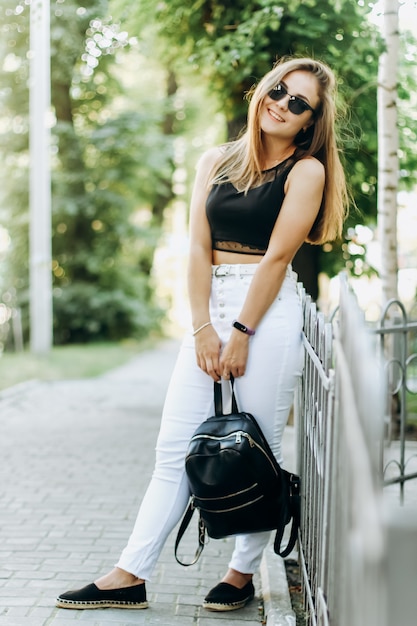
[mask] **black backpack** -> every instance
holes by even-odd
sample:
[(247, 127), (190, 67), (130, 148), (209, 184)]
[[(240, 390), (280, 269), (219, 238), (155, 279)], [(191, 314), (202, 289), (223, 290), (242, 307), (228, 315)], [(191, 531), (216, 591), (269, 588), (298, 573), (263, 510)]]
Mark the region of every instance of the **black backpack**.
[[(191, 565), (196, 563), (204, 547), (206, 531), (208, 536), (217, 539), (232, 535), (272, 530), (276, 530), (274, 545), (275, 552), (283, 557), (290, 553), (297, 539), (300, 516), (300, 479), (279, 466), (257, 422), (251, 414), (238, 411), (232, 382), (232, 414), (223, 415), (221, 383), (214, 383), (215, 415), (209, 418), (198, 427), (189, 443), (185, 465), (191, 493), (190, 502), (179, 528), (175, 545), (175, 557), (181, 565)], [(199, 509), (199, 543), (194, 560), (190, 563), (183, 563), (177, 556), (178, 546), (191, 520), (195, 509)], [(285, 549), (281, 550), (281, 543), (285, 527), (292, 520), (290, 539)]]

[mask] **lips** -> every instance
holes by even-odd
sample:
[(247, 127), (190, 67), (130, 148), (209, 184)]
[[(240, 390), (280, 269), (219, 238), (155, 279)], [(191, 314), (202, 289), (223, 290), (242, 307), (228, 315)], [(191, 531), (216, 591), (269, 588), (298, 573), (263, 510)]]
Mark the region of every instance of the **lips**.
[(271, 109), (268, 108), (268, 112), (271, 117), (275, 120), (282, 123), (283, 122), (285, 122), (284, 118), (281, 117), (281, 116)]

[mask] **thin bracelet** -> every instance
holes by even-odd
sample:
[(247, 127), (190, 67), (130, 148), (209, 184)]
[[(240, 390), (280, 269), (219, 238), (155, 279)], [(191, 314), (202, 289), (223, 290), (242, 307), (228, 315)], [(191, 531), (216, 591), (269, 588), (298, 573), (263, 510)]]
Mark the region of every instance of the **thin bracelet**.
[(192, 333), (193, 335), (194, 336), (202, 330), (208, 326), (212, 324), (210, 320), (199, 327)]

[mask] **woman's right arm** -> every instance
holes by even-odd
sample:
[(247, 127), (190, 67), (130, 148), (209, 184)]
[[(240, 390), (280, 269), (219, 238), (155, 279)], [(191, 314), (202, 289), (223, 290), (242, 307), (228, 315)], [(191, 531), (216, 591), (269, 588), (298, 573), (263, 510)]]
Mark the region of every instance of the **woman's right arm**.
[[(190, 211), (190, 245), (188, 267), (188, 290), (191, 309), (193, 329), (196, 330), (210, 321), (209, 301), (211, 288), (212, 242), (210, 229), (206, 214), (206, 202), (209, 189), (209, 175), (220, 154), (219, 148), (213, 148), (204, 153), (198, 164), (191, 200)], [(213, 326), (207, 325), (195, 335), (195, 341), (196, 357), (198, 366), (215, 380), (220, 380), (219, 362), (221, 342)]]

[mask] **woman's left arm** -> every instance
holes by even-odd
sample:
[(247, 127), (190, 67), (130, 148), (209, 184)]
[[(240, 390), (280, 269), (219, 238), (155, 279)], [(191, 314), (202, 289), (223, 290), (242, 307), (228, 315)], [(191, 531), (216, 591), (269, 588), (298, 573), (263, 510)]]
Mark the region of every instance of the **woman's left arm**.
[[(257, 269), (253, 278), (245, 301), (237, 321), (254, 330), (277, 296), (285, 277), (287, 267), (311, 230), (321, 205), (325, 179), (323, 166), (317, 159), (310, 157), (299, 161), (289, 174), (286, 185), (284, 201), (272, 232), (268, 248)], [(219, 369), (223, 373), (230, 373), (235, 377), (241, 376), (245, 373), (248, 354), (250, 337), (237, 329), (233, 329), (229, 340), (222, 352)]]

